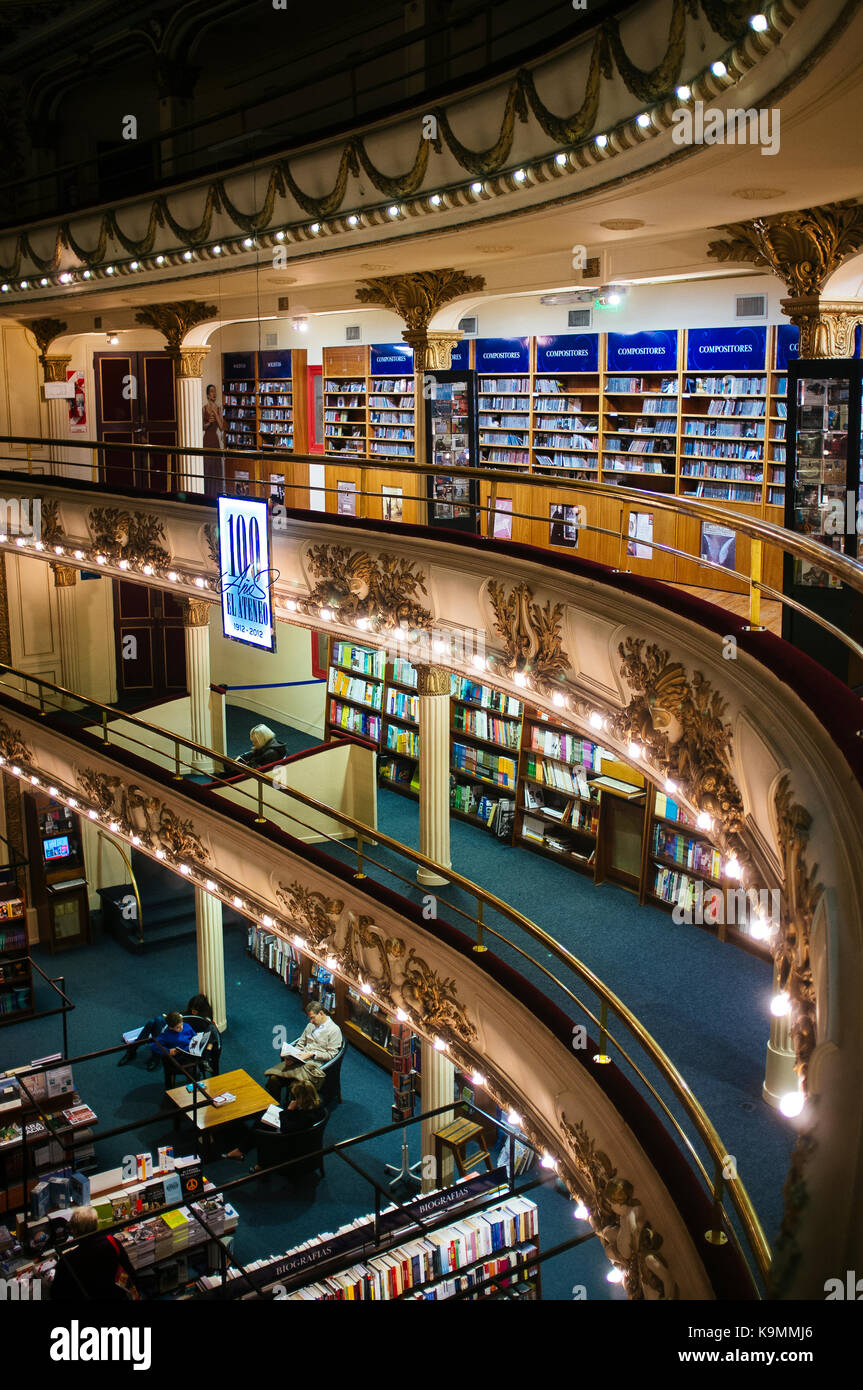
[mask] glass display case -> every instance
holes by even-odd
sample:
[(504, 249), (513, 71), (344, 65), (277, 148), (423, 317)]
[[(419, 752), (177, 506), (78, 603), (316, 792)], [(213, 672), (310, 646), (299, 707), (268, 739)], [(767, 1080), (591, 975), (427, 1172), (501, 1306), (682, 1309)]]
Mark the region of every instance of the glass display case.
[[(428, 462), (437, 467), (476, 467), (478, 463), (475, 374), (468, 370), (449, 370), (424, 373), (424, 393), (426, 401), (426, 441)], [(428, 524), (474, 532), (478, 531), (479, 505), (479, 484), (474, 480), (442, 473), (428, 476)]]
[[(861, 512), (861, 387), (863, 364), (856, 359), (822, 359), (793, 361), (789, 366), (788, 396), (791, 418), (785, 512), (785, 527), (813, 539), (830, 551), (857, 559), (861, 554), (858, 518)], [(785, 556), (782, 589), (788, 597), (805, 606), (858, 641), (863, 637), (863, 596), (842, 583), (812, 559)], [(863, 666), (853, 652), (819, 623), (787, 607), (783, 611), (783, 636), (843, 679), (857, 685), (863, 676)]]

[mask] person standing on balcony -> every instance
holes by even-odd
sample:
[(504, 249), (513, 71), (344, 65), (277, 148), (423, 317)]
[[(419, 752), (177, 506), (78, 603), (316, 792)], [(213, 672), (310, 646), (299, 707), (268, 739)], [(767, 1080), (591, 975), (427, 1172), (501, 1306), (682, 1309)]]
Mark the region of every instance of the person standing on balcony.
[(221, 453), (222, 444), (219, 435), (225, 433), (225, 422), (216, 400), (216, 387), (211, 382), (206, 391), (206, 398), (203, 408), (203, 444), (206, 449), (215, 449), (217, 453), (204, 455), (204, 491), (207, 496), (218, 496), (223, 490), (223, 464)]

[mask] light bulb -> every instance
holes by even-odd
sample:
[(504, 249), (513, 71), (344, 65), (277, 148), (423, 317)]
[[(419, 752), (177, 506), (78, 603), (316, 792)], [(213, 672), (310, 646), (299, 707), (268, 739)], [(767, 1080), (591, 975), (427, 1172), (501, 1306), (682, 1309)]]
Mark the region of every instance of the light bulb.
[(446, 1041), (436, 1036), (433, 1040), (433, 1045), (435, 1049), (442, 1052), (446, 1050), (447, 1046)]
[(153, 567), (149, 564), (144, 564), (142, 573), (146, 576), (151, 576), (153, 573)]
[(475, 669), (480, 672), (484, 672), (486, 669), (486, 664), (485, 659), (478, 655), (475, 655), (472, 659), (472, 664)]
[(409, 1016), (404, 1010), (400, 1008), (396, 1012), (396, 1020), (402, 1023), (408, 1022)]
[(576, 1205), (573, 1212), (574, 1219), (581, 1221), (585, 1221), (589, 1220), (589, 1211), (583, 1201), (579, 1200)]
[(129, 562), (124, 558), (119, 561), (119, 568), (122, 570), (128, 570), (129, 566)]
[(68, 797), (67, 802), (68, 806), (73, 809), (77, 807), (78, 804), (76, 799), (73, 797)]
[(310, 230), (312, 234), (317, 234), (321, 229), (321, 223), (315, 222), (310, 225)]
[(637, 123), (640, 128), (645, 129), (651, 125), (651, 118), (649, 114), (645, 113), (641, 113), (637, 119)]
[(49, 795), (55, 799), (58, 795), (58, 788), (51, 786), (53, 787), (49, 787)]
[(765, 32), (769, 27), (769, 22), (766, 16), (761, 12), (750, 17), (749, 22), (751, 28), (756, 32)]
[(605, 134), (600, 134), (595, 137), (595, 144), (600, 148), (605, 148), (608, 144), (608, 136)]
[(329, 622), (333, 619), (333, 614), (330, 609), (325, 607), (320, 609), (320, 616), (323, 621)]
[(179, 867), (180, 873), (187, 877), (190, 873), (190, 869), (189, 866), (185, 864), (181, 864)]
[(526, 173), (524, 169), (520, 168), (515, 170), (512, 176), (514, 181), (518, 183), (523, 183), (526, 179)]
[(598, 712), (594, 711), (589, 715), (589, 721), (590, 727), (596, 730), (601, 730), (603, 726), (603, 717)]
[(238, 896), (234, 895), (232, 899), (232, 903), (235, 908), (239, 909), (243, 907), (242, 899)]
[(92, 809), (88, 811), (88, 818), (91, 820), (96, 820), (98, 817), (96, 811)]
[(306, 944), (305, 939), (298, 935), (294, 935), (293, 940), (294, 945), (301, 949), (305, 947)]
[(635, 759), (640, 759), (642, 752), (642, 746), (636, 742), (630, 742), (628, 746), (628, 751), (631, 757)]
[(130, 263), (130, 270), (135, 271), (139, 269), (139, 263), (136, 259)]
[[(162, 254), (156, 256), (155, 260), (157, 265), (161, 265), (164, 264), (165, 258)], [(84, 273), (87, 274), (87, 272)]]
[(541, 1167), (550, 1170), (556, 1170), (557, 1162), (551, 1155), (544, 1153), (541, 1159)]
[(711, 72), (718, 77), (723, 77), (727, 76), (728, 70), (724, 62), (717, 60), (711, 64)]
[(394, 219), (398, 217), (400, 213), (400, 208), (396, 205), (391, 205), (387, 210), (388, 214), (390, 218)]
[(352, 214), (347, 218), (348, 225), (354, 227), (358, 225), (359, 219), (356, 215)]
[(771, 1000), (770, 1007), (771, 1014), (775, 1017), (782, 1017), (787, 1016), (790, 1011), (791, 1003), (790, 997), (788, 993), (784, 991), (773, 996)]
[(285, 232), (283, 230), (279, 230), (276, 234), (276, 240), (280, 242), (284, 240), (285, 236)]
[(477, 1071), (474, 1071), (471, 1076), (471, 1081), (474, 1086), (481, 1087), (485, 1086), (485, 1079), (483, 1075)]
[(261, 920), (262, 924), (265, 928), (270, 928), (274, 925), (274, 921), (272, 917), (268, 915), (264, 915)]
[(38, 786), (39, 784), (39, 779), (35, 775), (31, 775), (30, 780), (31, 784)]
[(194, 582), (196, 587), (203, 589), (206, 585), (206, 581), (203, 577), (197, 576)]
[(336, 968), (337, 964), (337, 959), (331, 955), (326, 957), (325, 962), (326, 968), (332, 971)]
[(607, 1282), (614, 1284), (621, 1284), (624, 1279), (624, 1272), (619, 1266), (613, 1266), (606, 1276)]
[(210, 879), (208, 879), (205, 884), (205, 888), (207, 892), (212, 893), (216, 892), (216, 885), (214, 881)]
[(178, 581), (178, 574), (174, 571), (170, 571), (167, 577), (170, 582), (174, 583)]
[(183, 253), (183, 259), (188, 262), (192, 260), (193, 254), (191, 250), (188, 250)]
[(251, 249), (255, 243), (251, 237), (247, 237), (243, 239), (243, 247), (246, 249)]
[(61, 284), (67, 284), (71, 282), (72, 276), (70, 272), (65, 272), (60, 275), (59, 279)]
[(372, 991), (369, 982), (363, 982), (361, 985), (361, 992), (366, 995), (370, 995)]
[(724, 872), (727, 877), (737, 880), (741, 879), (742, 871), (739, 861), (733, 855), (726, 863), (724, 867)]
[(165, 856), (165, 852), (160, 848), (155, 851), (155, 857), (160, 860), (164, 860)]
[(521, 1123), (521, 1118), (514, 1110), (510, 1110), (507, 1115), (507, 1123), (514, 1127), (520, 1127)]
[(706, 812), (701, 812), (697, 815), (696, 822), (697, 829), (698, 828), (708, 832), (712, 829), (713, 823), (712, 817)]
[(285, 605), (286, 609), (291, 612), (297, 612), (297, 605), (296, 601), (292, 599), (288, 599)]
[(115, 268), (112, 264), (106, 267), (106, 275), (112, 276), (115, 272)]
[(555, 163), (560, 167), (564, 167), (568, 162), (568, 155), (560, 151), (555, 157)]
[(785, 1093), (780, 1099), (778, 1107), (781, 1113), (787, 1117), (792, 1118), (800, 1115), (806, 1102), (806, 1097), (802, 1091)]
[(214, 245), (212, 248), (212, 253), (215, 255), (219, 255), (222, 253), (222, 249), (221, 245)]
[(41, 287), (46, 287), (49, 283), (47, 277), (42, 277), (39, 282)]
[(554, 692), (552, 699), (553, 705), (557, 708), (563, 708), (566, 702), (564, 696), (559, 692)]
[(515, 672), (513, 678), (514, 684), (519, 687), (523, 688), (527, 686), (527, 678), (523, 672)]
[(103, 566), (106, 562), (106, 557), (103, 555), (96, 555), (96, 561), (98, 565)]
[(92, 273), (89, 269), (85, 269), (82, 274), (82, 279), (88, 279), (92, 278)]
[(678, 790), (678, 784), (671, 779), (666, 779), (664, 785), (665, 791), (670, 795), (675, 794)]
[(109, 825), (109, 829), (111, 833), (119, 833), (119, 825), (116, 821), (112, 821)]
[(83, 560), (84, 556), (83, 551), (79, 550), (75, 550), (74, 555), (75, 560)]
[(474, 194), (478, 194), (482, 193), (484, 185), (481, 181), (476, 181), (471, 184), (471, 190)]
[(137, 847), (139, 846), (141, 842), (139, 836), (136, 834), (131, 836), (131, 842), (132, 846)]
[(442, 200), (441, 195), (435, 193), (430, 196), (429, 201), (432, 206), (437, 207), (441, 205)]
[(54, 552), (57, 556), (64, 554), (64, 548), (57, 544), (54, 548)]

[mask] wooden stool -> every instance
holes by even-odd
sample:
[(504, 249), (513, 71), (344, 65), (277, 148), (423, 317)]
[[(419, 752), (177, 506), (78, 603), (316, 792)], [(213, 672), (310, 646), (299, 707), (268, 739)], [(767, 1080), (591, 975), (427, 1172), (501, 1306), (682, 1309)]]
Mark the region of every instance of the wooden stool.
[[(464, 1117), (456, 1120), (435, 1133), (435, 1152), (438, 1176), (442, 1170), (443, 1148), (448, 1149), (452, 1154), (459, 1176), (463, 1177), (470, 1167), (474, 1167), (477, 1160), (483, 1160), (488, 1171), (493, 1171), (493, 1162), (485, 1146), (482, 1128), (478, 1123)], [(479, 1146), (478, 1150), (469, 1155), (465, 1152), (468, 1144), (475, 1139)]]

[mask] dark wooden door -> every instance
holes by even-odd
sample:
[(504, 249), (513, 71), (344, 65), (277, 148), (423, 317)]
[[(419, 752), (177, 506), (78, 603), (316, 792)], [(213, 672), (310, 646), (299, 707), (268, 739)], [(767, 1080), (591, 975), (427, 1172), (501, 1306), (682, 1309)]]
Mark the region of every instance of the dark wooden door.
[(163, 492), (175, 489), (175, 461), (158, 446), (177, 444), (177, 426), (173, 360), (165, 353), (152, 351), (128, 352), (94, 353), (98, 439), (107, 443), (152, 445), (150, 452), (142, 455), (129, 450), (114, 450), (103, 458), (101, 477), (107, 487), (135, 487), (150, 491)]
[(115, 580), (115, 633), (118, 699), (135, 698), (141, 701), (181, 695), (186, 692), (186, 667), (183, 616), (180, 602), (171, 595), (145, 585)]

